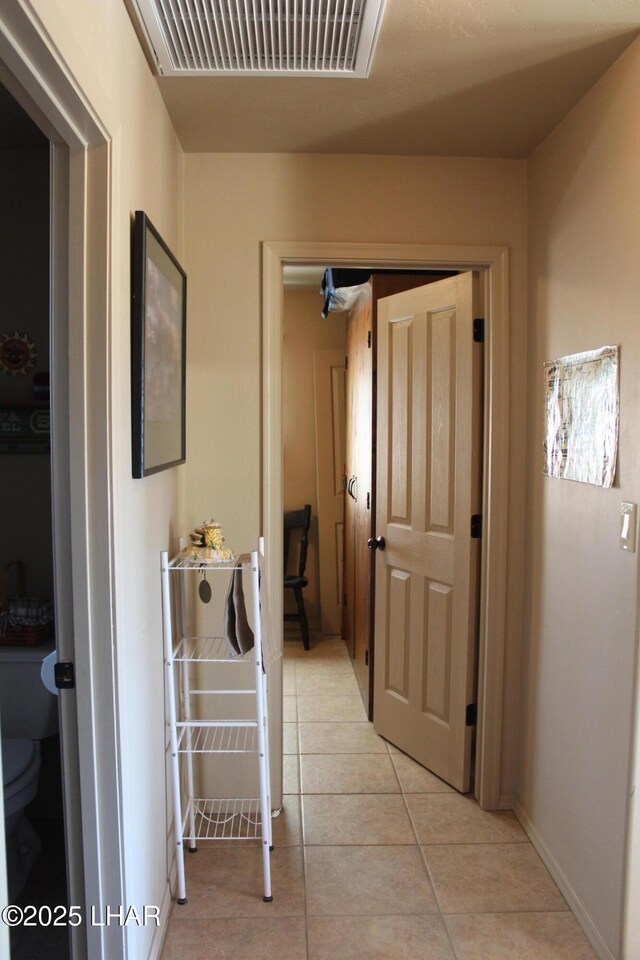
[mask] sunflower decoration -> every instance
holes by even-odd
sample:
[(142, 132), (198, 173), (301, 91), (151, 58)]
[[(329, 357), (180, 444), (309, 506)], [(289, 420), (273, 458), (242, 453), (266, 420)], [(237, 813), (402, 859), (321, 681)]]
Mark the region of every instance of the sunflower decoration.
[(14, 377), (28, 374), (34, 367), (38, 354), (35, 349), (35, 342), (25, 333), (16, 332), (0, 335), (0, 370), (5, 374), (9, 374)]
[(212, 519), (204, 522), (190, 534), (192, 545), (184, 552), (192, 559), (216, 562), (225, 562), (233, 559), (235, 555), (232, 551), (223, 546), (225, 539), (222, 533), (221, 525)]

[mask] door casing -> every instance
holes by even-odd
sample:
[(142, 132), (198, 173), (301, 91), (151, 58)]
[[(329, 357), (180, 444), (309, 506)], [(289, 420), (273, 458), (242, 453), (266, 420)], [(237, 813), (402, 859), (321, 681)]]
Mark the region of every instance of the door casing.
[[(263, 353), (262, 402), (262, 529), (266, 540), (268, 585), (274, 627), (282, 644), (282, 484), (282, 269), (287, 264), (421, 270), (478, 270), (485, 275), (485, 311), (488, 318), (485, 349), (484, 450), (482, 568), (480, 595), (480, 625), (475, 795), (482, 809), (501, 809), (500, 785), (506, 615), (508, 473), (509, 457), (509, 248), (498, 246), (342, 243), (282, 241), (264, 241), (262, 245), (262, 349)], [(270, 686), (270, 714), (272, 718), (272, 757), (282, 756), (282, 686), (280, 658), (276, 663)], [(281, 766), (274, 763), (272, 795), (277, 806), (282, 800)]]
[[(0, 80), (51, 141), (54, 200), (52, 224), (52, 336), (59, 360), (68, 342), (68, 367), (55, 362), (57, 374), (67, 378), (67, 389), (57, 390), (63, 404), (55, 413), (55, 440), (66, 454), (52, 464), (57, 575), (72, 583), (72, 636), (64, 638), (64, 653), (75, 661), (77, 687), (72, 697), (59, 697), (68, 818), (78, 823), (78, 833), (69, 849), (70, 902), (95, 908), (100, 916), (107, 904), (125, 904), (117, 713), (110, 437), (110, 352), (112, 263), (111, 228), (113, 149), (108, 105), (90, 103), (27, 0), (17, 0), (0, 11)], [(95, 926), (85, 922), (74, 930), (73, 960), (125, 956), (124, 928)]]

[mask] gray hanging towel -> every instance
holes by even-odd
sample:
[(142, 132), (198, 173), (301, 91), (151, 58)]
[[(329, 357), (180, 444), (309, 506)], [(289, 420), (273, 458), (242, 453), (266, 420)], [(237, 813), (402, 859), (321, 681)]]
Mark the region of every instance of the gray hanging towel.
[(224, 618), (224, 637), (227, 644), (235, 654), (243, 655), (254, 647), (254, 636), (248, 622), (242, 583), (242, 567), (233, 569), (225, 603)]

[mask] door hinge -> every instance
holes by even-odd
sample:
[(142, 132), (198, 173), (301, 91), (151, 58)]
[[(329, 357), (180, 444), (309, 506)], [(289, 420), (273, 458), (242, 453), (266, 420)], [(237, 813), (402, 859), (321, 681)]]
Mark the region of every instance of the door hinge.
[(478, 539), (482, 537), (482, 517), (481, 513), (476, 515), (472, 515), (471, 520), (471, 539)]
[(348, 369), (349, 361), (349, 360), (348, 356), (345, 356), (345, 370)]
[(367, 492), (366, 499), (366, 507), (368, 511), (371, 507), (371, 503), (370, 492)]
[(367, 666), (369, 665), (369, 650), (365, 648), (364, 655), (364, 665)]
[(476, 318), (473, 322), (473, 338), (474, 342), (481, 343), (485, 343), (485, 323), (484, 318)]
[(370, 329), (367, 334), (367, 344), (368, 348), (371, 348), (372, 344), (372, 332)]
[(75, 688), (75, 670), (73, 662), (57, 662), (54, 666), (54, 682), (57, 689), (68, 689)]
[(466, 726), (473, 726), (477, 725), (477, 704), (473, 703), (466, 706), (466, 716), (465, 720)]

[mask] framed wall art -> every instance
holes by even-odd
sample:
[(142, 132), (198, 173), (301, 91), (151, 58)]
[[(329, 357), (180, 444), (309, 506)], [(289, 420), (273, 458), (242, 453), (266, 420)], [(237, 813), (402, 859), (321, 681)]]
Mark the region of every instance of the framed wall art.
[(186, 460), (185, 426), (186, 349), (186, 274), (144, 212), (136, 210), (134, 223), (132, 257), (131, 366), (132, 405), (132, 473), (134, 478), (140, 478), (182, 463)]

